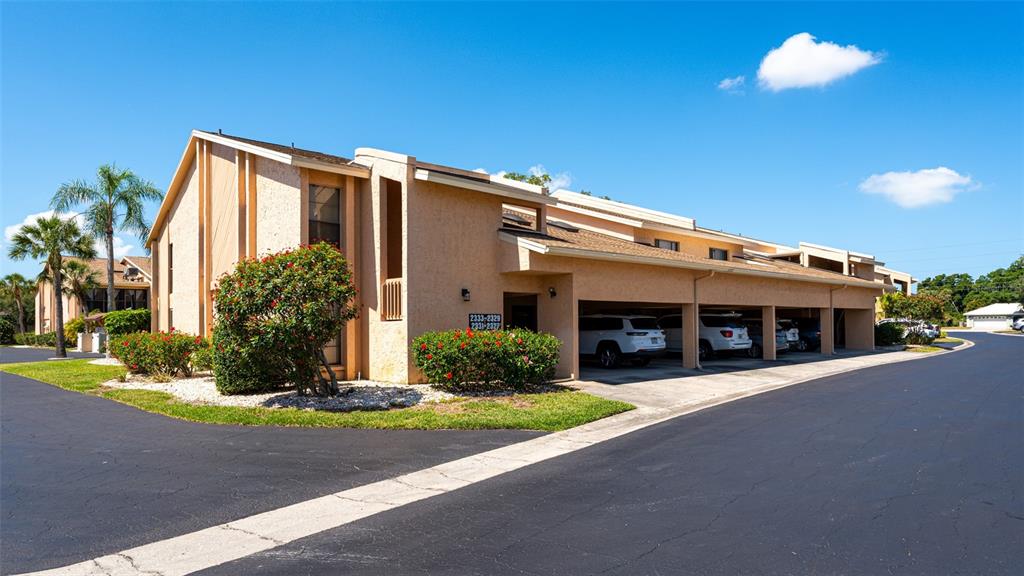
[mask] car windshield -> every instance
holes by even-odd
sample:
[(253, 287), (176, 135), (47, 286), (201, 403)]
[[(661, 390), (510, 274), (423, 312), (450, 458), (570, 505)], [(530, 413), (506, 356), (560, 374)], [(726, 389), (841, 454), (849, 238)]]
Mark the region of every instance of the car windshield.
[(629, 321), (634, 329), (659, 329), (656, 318), (630, 318)]

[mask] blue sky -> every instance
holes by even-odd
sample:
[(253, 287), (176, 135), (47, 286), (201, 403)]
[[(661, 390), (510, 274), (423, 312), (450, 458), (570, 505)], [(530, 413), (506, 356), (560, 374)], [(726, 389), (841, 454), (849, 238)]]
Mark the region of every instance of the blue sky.
[[(356, 146), (375, 146), (461, 167), (525, 171), (540, 164), (574, 188), (695, 218), (698, 224), (789, 244), (802, 240), (867, 252), (918, 277), (962, 271), (976, 275), (1010, 263), (1024, 248), (1024, 9), (1021, 4), (500, 4), (4, 4), (2, 8), (2, 223), (5, 230), (48, 208), (49, 197), (64, 180), (90, 178), (99, 164), (114, 161), (166, 187), (191, 128), (211, 129), (350, 156)], [(9, 261), (3, 243), (2, 270), (35, 274), (37, 265)], [(143, 253), (138, 239), (123, 238), (132, 253)]]

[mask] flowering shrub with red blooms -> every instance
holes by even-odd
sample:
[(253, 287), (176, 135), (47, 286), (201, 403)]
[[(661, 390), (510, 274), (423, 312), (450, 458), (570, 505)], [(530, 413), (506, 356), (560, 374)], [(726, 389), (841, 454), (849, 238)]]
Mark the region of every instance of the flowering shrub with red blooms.
[(240, 262), (233, 272), (220, 277), (215, 307), (213, 366), (217, 389), (226, 394), (250, 393), (265, 391), (288, 384), (294, 384), (300, 394), (330, 395), (338, 392), (331, 383), (318, 377), (321, 351), (325, 344), (337, 336), (347, 321), (355, 317), (357, 311), (353, 303), (356, 294), (348, 264), (338, 249), (327, 243), (319, 243)]
[(454, 392), (481, 392), (506, 390), (523, 391), (552, 379), (558, 361), (561, 341), (553, 335), (521, 329), (502, 331), (474, 331), (467, 329), (425, 333), (413, 340), (413, 352), (416, 365), (435, 386)]
[(133, 373), (156, 375), (168, 377), (188, 377), (195, 370), (209, 369), (202, 366), (202, 354), (211, 347), (209, 341), (201, 337), (179, 332), (175, 332), (173, 328), (170, 332), (161, 332), (155, 333), (139, 332), (112, 337), (109, 344), (110, 353), (123, 363)]

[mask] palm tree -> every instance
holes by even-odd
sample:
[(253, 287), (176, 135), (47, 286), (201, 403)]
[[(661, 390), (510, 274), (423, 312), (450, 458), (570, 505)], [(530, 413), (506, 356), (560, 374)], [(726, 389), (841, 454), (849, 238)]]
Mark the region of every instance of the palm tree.
[(147, 200), (161, 200), (163, 195), (160, 190), (128, 169), (120, 169), (113, 165), (104, 164), (97, 169), (97, 181), (93, 183), (78, 180), (60, 185), (51, 202), (51, 207), (58, 211), (67, 211), (84, 204), (83, 214), (87, 228), (95, 237), (105, 239), (107, 266), (107, 312), (115, 311), (114, 253), (113, 240), (116, 230), (137, 234), (144, 241), (149, 233), (150, 226), (143, 213), (143, 203)]
[(28, 257), (45, 259), (47, 269), (52, 273), (56, 304), (55, 308), (56, 328), (56, 353), (58, 357), (66, 357), (63, 315), (63, 255), (67, 255), (82, 258), (95, 258), (95, 250), (90, 237), (83, 234), (77, 222), (72, 218), (65, 220), (56, 214), (51, 217), (38, 219), (34, 224), (23, 225), (11, 240), (8, 255), (12, 260), (22, 260)]
[(89, 292), (99, 285), (99, 278), (97, 273), (85, 263), (79, 260), (67, 260), (64, 264), (63, 276), (64, 288), (72, 295), (76, 297), (79, 303), (81, 316), (84, 318), (88, 313), (86, 302)]
[(24, 296), (32, 291), (34, 287), (29, 281), (19, 274), (12, 273), (5, 276), (2, 280), (0, 287), (3, 291), (8, 293), (15, 302), (17, 309), (19, 333), (26, 333), (25, 317)]

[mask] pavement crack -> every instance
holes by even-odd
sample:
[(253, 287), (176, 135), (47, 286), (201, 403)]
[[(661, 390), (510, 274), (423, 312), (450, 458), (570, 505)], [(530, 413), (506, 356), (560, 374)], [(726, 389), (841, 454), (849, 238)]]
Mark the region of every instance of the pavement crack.
[(225, 524), (220, 526), (221, 528), (226, 530), (235, 531), (259, 538), (259, 539), (267, 541), (279, 546), (286, 544), (288, 543), (285, 541), (279, 540), (254, 532), (237, 527), (230, 524)]

